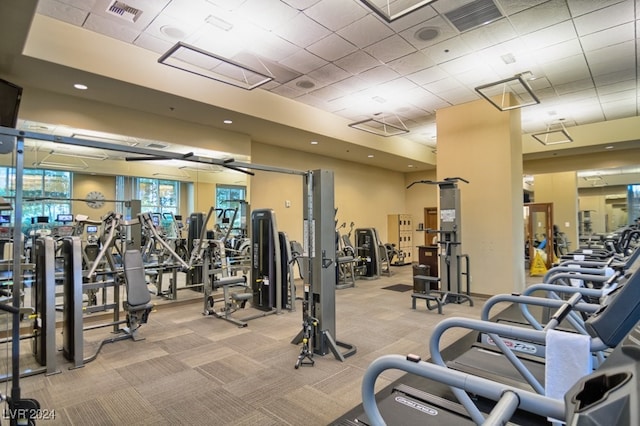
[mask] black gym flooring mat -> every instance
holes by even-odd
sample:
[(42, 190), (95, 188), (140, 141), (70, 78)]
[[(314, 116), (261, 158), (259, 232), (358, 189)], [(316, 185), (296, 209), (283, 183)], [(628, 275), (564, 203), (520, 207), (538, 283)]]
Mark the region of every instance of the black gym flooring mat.
[(400, 292), (405, 292), (409, 291), (413, 289), (413, 285), (403, 284), (395, 284), (393, 285), (381, 288), (383, 289)]

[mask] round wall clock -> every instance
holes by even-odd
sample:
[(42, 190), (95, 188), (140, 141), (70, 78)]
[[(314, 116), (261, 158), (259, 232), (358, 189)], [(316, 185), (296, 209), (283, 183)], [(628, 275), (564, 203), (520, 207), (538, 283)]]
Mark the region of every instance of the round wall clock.
[(86, 195), (87, 203), (88, 207), (95, 209), (98, 209), (104, 206), (105, 202), (104, 203), (105, 195), (98, 191), (91, 191)]

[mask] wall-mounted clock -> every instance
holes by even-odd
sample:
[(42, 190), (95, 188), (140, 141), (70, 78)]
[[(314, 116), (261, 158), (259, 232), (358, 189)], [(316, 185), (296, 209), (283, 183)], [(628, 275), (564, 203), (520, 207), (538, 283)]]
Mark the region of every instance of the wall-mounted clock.
[(105, 199), (105, 195), (98, 191), (91, 191), (86, 196), (88, 208), (89, 207), (94, 209), (98, 209), (103, 207), (105, 203), (104, 201)]

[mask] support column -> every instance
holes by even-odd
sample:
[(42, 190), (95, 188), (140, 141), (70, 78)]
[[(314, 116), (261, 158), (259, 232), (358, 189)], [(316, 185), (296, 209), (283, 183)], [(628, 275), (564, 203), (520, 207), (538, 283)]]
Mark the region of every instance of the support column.
[(564, 232), (571, 244), (570, 249), (575, 249), (579, 246), (578, 231), (578, 197), (577, 174), (574, 170), (569, 172), (553, 173), (534, 175), (534, 199), (536, 203), (553, 203), (553, 224), (558, 226), (560, 232)]
[(438, 136), (437, 157), (437, 177), (439, 181), (449, 177), (462, 177), (471, 183), (460, 186), (460, 197), (463, 234), (461, 252), (470, 256), (471, 293), (490, 295), (520, 291), (524, 288), (524, 240), (521, 119), (519, 109), (501, 112), (483, 99), (437, 111), (436, 119)]

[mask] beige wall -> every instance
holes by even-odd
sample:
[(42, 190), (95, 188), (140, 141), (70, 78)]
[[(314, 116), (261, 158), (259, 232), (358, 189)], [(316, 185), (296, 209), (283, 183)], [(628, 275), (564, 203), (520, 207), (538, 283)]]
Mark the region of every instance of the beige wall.
[[(425, 244), (425, 232), (416, 231), (419, 222), (424, 224), (424, 209), (428, 207), (438, 207), (438, 189), (437, 185), (423, 184), (416, 184), (406, 190), (406, 213), (411, 214), (413, 219), (414, 227), (413, 242), (414, 240), (414, 250), (412, 254), (412, 259), (417, 262), (418, 260), (418, 251), (417, 246)], [(436, 170), (412, 173), (405, 174), (405, 187), (409, 186), (413, 182), (425, 180), (436, 181)], [(430, 238), (433, 234), (429, 234)]]
[[(405, 200), (405, 183), (404, 174), (321, 156), (294, 151), (254, 142), (252, 146), (252, 161), (259, 164), (304, 171), (319, 169), (332, 170), (334, 174), (335, 194), (335, 206), (338, 210), (336, 218), (338, 223), (354, 221), (356, 228), (372, 227), (376, 228), (382, 241), (387, 241), (387, 214), (406, 213)], [(292, 240), (302, 241), (303, 178), (295, 175), (259, 171), (251, 179), (251, 209), (270, 208), (275, 211), (279, 229), (286, 232)], [(287, 200), (291, 201), (291, 208), (284, 207)]]
[(551, 173), (538, 175), (534, 175), (534, 199), (536, 203), (553, 203), (553, 224), (557, 225), (560, 231), (565, 233), (571, 244), (570, 249), (577, 249), (578, 235), (578, 198), (577, 177), (576, 172), (563, 172), (559, 173)]
[[(86, 174), (74, 174), (73, 183), (73, 198), (85, 198), (89, 192), (98, 191), (102, 193), (106, 200), (116, 200), (116, 192), (115, 177), (111, 176), (94, 175)], [(100, 208), (91, 208), (84, 202), (75, 200), (72, 204), (72, 209), (71, 213), (75, 214), (88, 215), (91, 220), (99, 220), (102, 216), (111, 211), (117, 211), (116, 203), (112, 202), (105, 202), (104, 206)]]
[(519, 110), (500, 112), (483, 99), (465, 104), (437, 111), (436, 121), (438, 128), (438, 158), (437, 175), (439, 180), (449, 177), (462, 177), (471, 183), (459, 183), (461, 201), (462, 243), (461, 252), (470, 255), (471, 292), (483, 294), (510, 293), (524, 289), (524, 230), (522, 210), (523, 201), (522, 188), (522, 153), (520, 119)]

